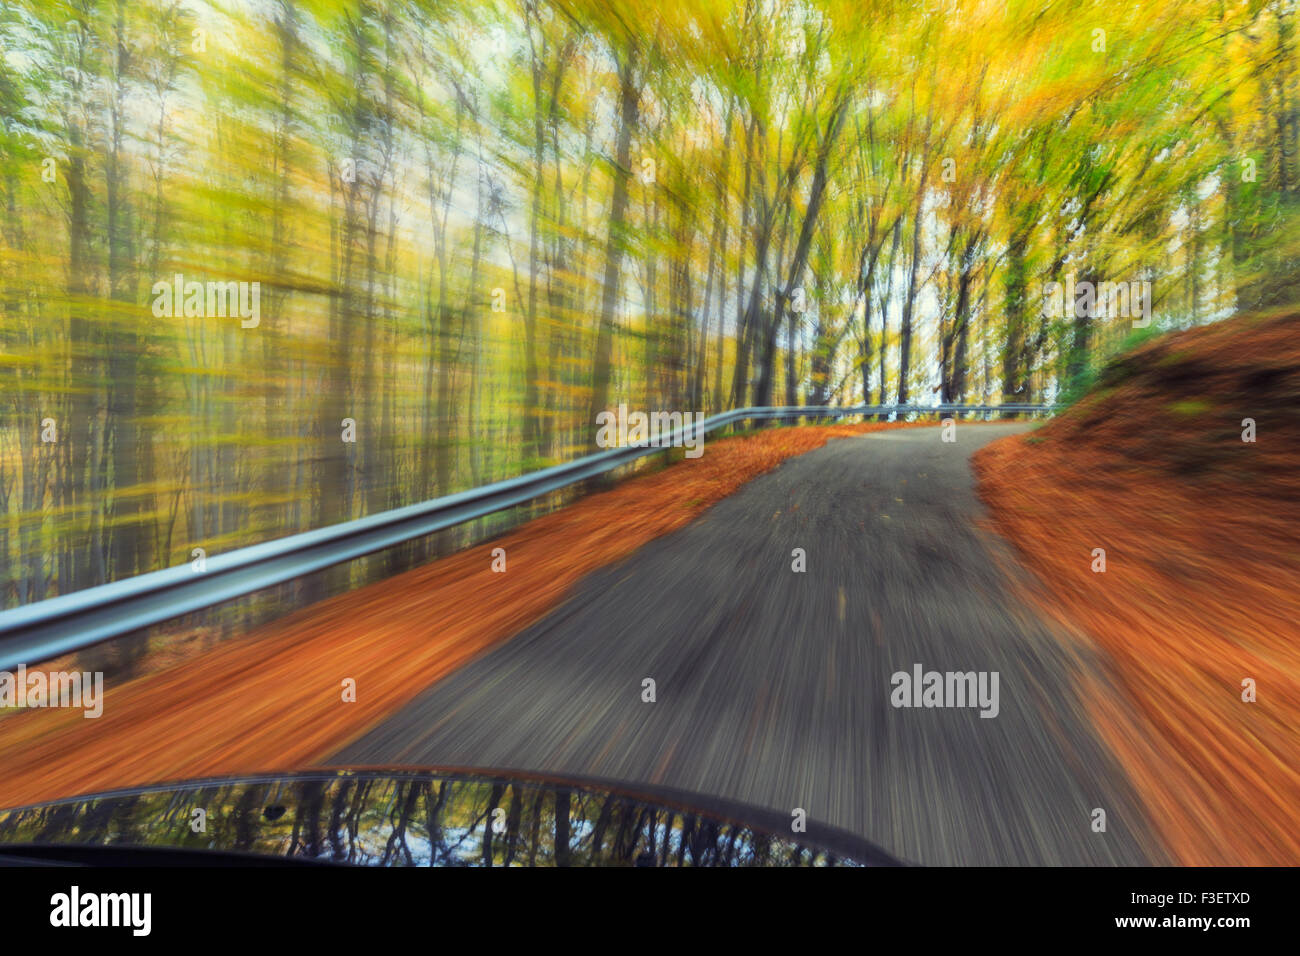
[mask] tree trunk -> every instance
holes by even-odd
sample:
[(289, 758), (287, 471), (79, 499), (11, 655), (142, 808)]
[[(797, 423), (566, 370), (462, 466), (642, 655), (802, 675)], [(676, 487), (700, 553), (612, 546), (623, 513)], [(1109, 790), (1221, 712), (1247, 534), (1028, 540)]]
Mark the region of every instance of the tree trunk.
[(596, 448), (595, 416), (608, 406), (616, 310), (618, 302), (619, 278), (626, 244), (625, 223), (628, 195), (631, 132), (638, 118), (639, 89), (636, 83), (636, 45), (632, 43), (620, 67), (620, 121), (616, 139), (616, 149), (611, 206), (600, 315), (593, 368), (593, 385), (587, 425), (590, 430), (589, 447), (593, 452)]

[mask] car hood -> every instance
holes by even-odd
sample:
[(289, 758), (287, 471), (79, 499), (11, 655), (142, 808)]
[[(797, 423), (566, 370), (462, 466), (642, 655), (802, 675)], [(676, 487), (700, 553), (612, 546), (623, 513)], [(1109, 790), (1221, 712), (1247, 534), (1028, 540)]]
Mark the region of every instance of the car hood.
[(885, 852), (855, 835), (808, 821), (804, 832), (794, 832), (796, 816), (664, 788), (628, 787), (599, 780), (451, 769), (426, 770), (348, 769), (190, 781), (96, 794), (0, 812), (0, 857), (12, 863), (51, 862), (127, 864), (307, 863), (376, 866), (866, 866), (897, 864)]

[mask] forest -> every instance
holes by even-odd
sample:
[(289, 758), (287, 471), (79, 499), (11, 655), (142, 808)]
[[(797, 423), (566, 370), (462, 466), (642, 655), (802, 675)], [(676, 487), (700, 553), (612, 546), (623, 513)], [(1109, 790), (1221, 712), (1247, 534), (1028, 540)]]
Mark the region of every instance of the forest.
[[(597, 417), (620, 407), (704, 414), (742, 406), (1068, 402), (1092, 382), (1105, 359), (1143, 336), (1292, 304), (1300, 249), (1300, 99), (1295, 0), (1170, 0), (1160, 3), (1042, 0), (668, 0), (655, 4), (558, 0), (16, 0), (0, 9), (0, 600), (15, 606), (507, 478), (596, 450)], [(454, 536), (411, 547), (417, 561), (465, 542)]]

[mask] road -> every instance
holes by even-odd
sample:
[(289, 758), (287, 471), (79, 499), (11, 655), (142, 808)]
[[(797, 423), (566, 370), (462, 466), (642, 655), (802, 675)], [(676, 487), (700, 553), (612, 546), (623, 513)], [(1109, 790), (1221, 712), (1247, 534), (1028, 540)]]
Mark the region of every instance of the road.
[[(1013, 575), (1024, 574), (1001, 540), (983, 527), (968, 456), (980, 445), (1026, 426), (958, 424), (955, 443), (944, 443), (938, 427), (888, 431), (834, 441), (758, 478), (678, 532), (655, 540), (626, 560), (586, 577), (567, 602), (542, 621), (442, 680), (331, 759), (339, 765), (446, 765), (574, 774), (664, 785), (793, 812), (859, 833), (902, 860), (926, 864), (1143, 864), (1167, 862), (1129, 782), (1089, 725), (1082, 688), (1108, 686), (1103, 660), (1031, 612)], [(924, 670), (998, 673), (998, 713), (985, 719), (974, 707), (894, 707), (892, 674)], [(1094, 807), (1106, 811), (1106, 832), (1093, 832)], [(806, 572), (793, 571), (795, 548), (806, 552)], [(654, 680), (655, 701), (642, 700), (645, 679)]]

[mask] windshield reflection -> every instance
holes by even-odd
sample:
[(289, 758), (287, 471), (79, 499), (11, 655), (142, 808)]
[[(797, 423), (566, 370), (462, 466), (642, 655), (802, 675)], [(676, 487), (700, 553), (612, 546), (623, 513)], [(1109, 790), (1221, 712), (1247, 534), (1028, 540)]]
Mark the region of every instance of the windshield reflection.
[(131, 791), (0, 813), (0, 844), (160, 847), (242, 853), (362, 866), (853, 866), (889, 864), (894, 861), (864, 841), (837, 831), (781, 835), (777, 815), (745, 808), (745, 814), (709, 812), (587, 784), (463, 773), (380, 773), (340, 772), (237, 780)]

